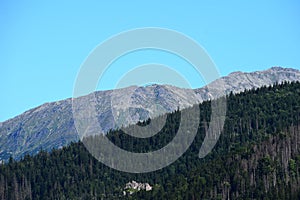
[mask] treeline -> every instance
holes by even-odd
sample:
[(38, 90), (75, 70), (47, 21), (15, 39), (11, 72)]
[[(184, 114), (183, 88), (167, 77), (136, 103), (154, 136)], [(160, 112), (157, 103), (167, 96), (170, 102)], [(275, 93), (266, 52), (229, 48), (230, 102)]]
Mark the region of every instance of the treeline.
[[(26, 156), (20, 161), (11, 160), (6, 164), (0, 165), (0, 199), (229, 199), (300, 199), (300, 83), (291, 83), (277, 84), (273, 86), (250, 90), (236, 95), (231, 94), (227, 96), (227, 110), (225, 123), (223, 131), (213, 151), (202, 160), (197, 157), (208, 126), (211, 112), (211, 101), (200, 103), (200, 121), (196, 138), (184, 155), (175, 162), (167, 167), (154, 172), (142, 174), (133, 174), (121, 172), (107, 167), (92, 157), (81, 142), (71, 144), (59, 150), (54, 150), (50, 153), (42, 151), (36, 156)], [(129, 136), (120, 130), (109, 132), (107, 136), (111, 141), (122, 148), (135, 152), (146, 152), (158, 149), (169, 143), (175, 135), (181, 120), (189, 120), (180, 118), (181, 111), (177, 111), (167, 115), (166, 123), (162, 130), (152, 138), (139, 139)], [(124, 197), (122, 192), (126, 183), (133, 180), (140, 182), (147, 182), (154, 187), (152, 191), (141, 191)], [(149, 120), (139, 124), (144, 125), (152, 122)]]

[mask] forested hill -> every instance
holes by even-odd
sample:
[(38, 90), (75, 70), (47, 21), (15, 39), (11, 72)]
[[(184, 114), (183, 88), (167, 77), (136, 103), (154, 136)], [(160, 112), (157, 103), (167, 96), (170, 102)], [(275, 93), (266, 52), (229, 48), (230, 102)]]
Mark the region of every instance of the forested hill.
[[(300, 199), (300, 82), (286, 83), (243, 92), (237, 95), (231, 94), (227, 96), (227, 114), (224, 129), (217, 144), (211, 153), (203, 159), (198, 158), (199, 149), (203, 140), (209, 119), (211, 101), (200, 104), (201, 116), (197, 135), (193, 143), (184, 155), (170, 166), (154, 172), (143, 174), (131, 174), (117, 171), (105, 166), (92, 157), (87, 151), (81, 142), (73, 143), (59, 150), (54, 150), (50, 153), (43, 151), (33, 157), (25, 156), (22, 160), (17, 162), (12, 159), (6, 164), (0, 165), (0, 199), (190, 199)], [(166, 144), (173, 138), (180, 121), (180, 110), (167, 115), (167, 123), (160, 133), (149, 139), (132, 139), (121, 131), (111, 131), (107, 136), (116, 144), (125, 149), (144, 152), (159, 148)], [(131, 195), (123, 195), (125, 184), (133, 180), (140, 182), (146, 182), (153, 186), (153, 190), (136, 192)]]

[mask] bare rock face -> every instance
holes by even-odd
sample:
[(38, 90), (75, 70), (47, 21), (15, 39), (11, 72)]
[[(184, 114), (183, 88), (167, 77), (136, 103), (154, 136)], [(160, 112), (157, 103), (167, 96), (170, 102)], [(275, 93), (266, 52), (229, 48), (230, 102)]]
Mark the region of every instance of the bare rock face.
[(126, 183), (126, 185), (123, 192), (123, 195), (127, 195), (128, 193), (130, 195), (141, 190), (150, 191), (152, 190), (152, 185), (151, 187), (149, 183), (139, 183), (133, 180), (134, 181)]
[(208, 85), (209, 91), (208, 91), (207, 87), (199, 88), (194, 91), (201, 96), (204, 101), (210, 98), (212, 93), (217, 94), (222, 93), (223, 90), (227, 94), (231, 93), (229, 92), (238, 93), (242, 92), (246, 89), (259, 88), (259, 87), (272, 85), (276, 83), (281, 83), (285, 81), (291, 82), (295, 81), (299, 81), (300, 77), (300, 71), (295, 69), (289, 68), (273, 67), (264, 71), (259, 71), (247, 73), (239, 72), (234, 72), (226, 76), (221, 78), (214, 81)]
[[(142, 120), (155, 117), (159, 115), (179, 109), (186, 108), (192, 105), (209, 99), (213, 99), (231, 92), (238, 93), (248, 89), (271, 85), (285, 81), (300, 81), (300, 71), (288, 68), (273, 67), (273, 68), (263, 71), (247, 73), (237, 72), (232, 73), (225, 77), (218, 79), (204, 87), (195, 90), (180, 88), (168, 85), (151, 85), (144, 87), (133, 86), (116, 90), (98, 91), (86, 96), (78, 98), (76, 110), (84, 115), (84, 110), (86, 105), (94, 105), (96, 116), (101, 128), (100, 132), (104, 133), (109, 130), (135, 123)], [(0, 160), (6, 160), (11, 156), (18, 159), (27, 154), (35, 154), (42, 149), (45, 150), (50, 150), (54, 148), (60, 148), (68, 144), (72, 141), (78, 141), (79, 139), (74, 123), (72, 104), (72, 99), (65, 100), (44, 104), (6, 121), (0, 123)]]

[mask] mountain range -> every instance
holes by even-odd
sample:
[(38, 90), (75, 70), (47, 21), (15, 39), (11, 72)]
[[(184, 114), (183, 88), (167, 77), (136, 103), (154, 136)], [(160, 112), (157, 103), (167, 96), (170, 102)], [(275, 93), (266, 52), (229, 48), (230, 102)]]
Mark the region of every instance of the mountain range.
[[(248, 89), (257, 88), (287, 81), (287, 82), (300, 81), (300, 71), (295, 69), (277, 67), (273, 67), (267, 70), (248, 73), (238, 72), (234, 72), (226, 76), (216, 80), (204, 87), (192, 90), (168, 85), (150, 85), (145, 87), (133, 86), (114, 90), (102, 91), (97, 91), (91, 94), (75, 99), (77, 103), (75, 109), (82, 109), (86, 105), (94, 105), (97, 115), (98, 121), (102, 129), (101, 132), (105, 133), (110, 130), (136, 123), (143, 120), (176, 110), (189, 107), (194, 104), (221, 96), (231, 92), (238, 93)], [(73, 141), (79, 141), (79, 137), (75, 128), (73, 115), (74, 99), (68, 99), (44, 104), (38, 107), (29, 110), (20, 115), (6, 121), (0, 123), (0, 160), (6, 160), (10, 157), (17, 159), (21, 158), (26, 154), (34, 155), (42, 149), (47, 151), (63, 147)]]

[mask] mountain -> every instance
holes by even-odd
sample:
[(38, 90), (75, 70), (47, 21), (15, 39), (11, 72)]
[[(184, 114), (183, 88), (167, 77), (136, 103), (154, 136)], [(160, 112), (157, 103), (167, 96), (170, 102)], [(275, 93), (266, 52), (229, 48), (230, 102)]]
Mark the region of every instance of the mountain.
[[(209, 89), (214, 93), (222, 93), (224, 90), (228, 95), (232, 91), (233, 93), (237, 93), (242, 92), (246, 89), (248, 90), (254, 88), (259, 88), (263, 86), (267, 86), (272, 85), (277, 82), (277, 83), (281, 83), (285, 81), (291, 82), (294, 81), (299, 81), (300, 71), (295, 69), (289, 68), (273, 67), (267, 70), (251, 72), (250, 73), (240, 72), (241, 71), (231, 73), (227, 76), (221, 78), (209, 84)], [(207, 94), (207, 89), (208, 88), (204, 87), (199, 89), (195, 89), (196, 93), (202, 94), (202, 96), (205, 100), (209, 97), (203, 94)]]
[[(246, 89), (257, 88), (266, 85), (271, 85), (277, 82), (289, 81), (290, 82), (300, 80), (300, 71), (289, 68), (274, 67), (268, 70), (248, 73), (236, 72), (232, 73), (213, 82), (202, 88), (193, 90), (181, 88), (168, 85), (152, 85), (144, 87), (133, 86), (116, 90), (100, 91), (75, 99), (76, 103), (75, 112), (79, 112), (87, 105), (94, 105), (96, 109), (96, 116), (101, 127), (104, 133), (111, 129), (131, 124), (169, 112), (176, 110), (178, 108), (182, 109), (205, 100), (212, 99), (231, 92), (238, 93)], [(0, 124), (0, 160), (6, 160), (11, 156), (16, 159), (19, 159), (26, 154), (35, 154), (42, 149), (47, 150), (60, 148), (68, 144), (72, 141), (78, 141), (79, 137), (75, 128), (72, 109), (72, 98), (60, 101), (47, 103), (27, 111), (20, 115), (1, 123)]]
[[(164, 199), (185, 199), (189, 200), (208, 199), (300, 199), (300, 81), (291, 83), (276, 84), (272, 87), (263, 87), (236, 94), (229, 94), (227, 100), (227, 109), (224, 128), (216, 146), (205, 158), (199, 159), (199, 150), (205, 138), (210, 117), (212, 101), (205, 101), (198, 105), (201, 111), (199, 125), (194, 141), (184, 154), (177, 160), (166, 167), (159, 170), (147, 173), (129, 173), (115, 170), (96, 160), (87, 150), (82, 142), (73, 143), (61, 149), (57, 149), (50, 152), (42, 151), (34, 156), (26, 156), (18, 162), (10, 159), (8, 163), (0, 165), (0, 199), (75, 199), (143, 199), (147, 200)], [(119, 130), (110, 131), (107, 136), (115, 145), (132, 152), (151, 152), (171, 142), (176, 135), (177, 126), (184, 120), (191, 121), (187, 118), (180, 118), (183, 112), (190, 113), (194, 109), (188, 108), (183, 110), (167, 114), (166, 123), (161, 132), (150, 138), (138, 138), (132, 137)], [(129, 183), (148, 183), (152, 190), (140, 190), (127, 187)], [(99, 136), (85, 138), (94, 142)], [(182, 144), (173, 144), (179, 149)], [(160, 120), (161, 116), (150, 121)]]

